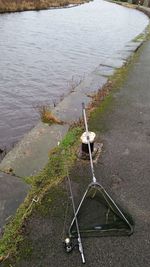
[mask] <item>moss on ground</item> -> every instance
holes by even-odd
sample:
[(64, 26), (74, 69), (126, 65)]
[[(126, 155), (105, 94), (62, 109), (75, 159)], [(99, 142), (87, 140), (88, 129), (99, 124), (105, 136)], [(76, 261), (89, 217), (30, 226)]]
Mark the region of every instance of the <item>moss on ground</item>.
[(150, 24), (148, 24), (148, 25), (143, 33), (140, 34), (133, 39), (133, 42), (140, 42), (148, 40), (150, 37)]
[[(132, 57), (132, 62), (130, 61), (121, 68), (117, 69), (115, 72), (115, 74), (110, 77), (108, 82), (104, 87), (102, 92), (101, 90), (95, 98), (94, 105), (94, 111), (93, 109), (90, 115), (90, 121), (89, 119), (90, 128), (95, 130), (95, 131), (100, 133), (104, 133), (109, 130), (109, 126), (106, 122), (105, 117), (108, 113), (112, 112), (113, 108), (116, 108), (116, 98), (114, 97), (114, 93), (118, 91), (122, 86), (126, 80), (128, 74), (134, 62), (134, 57)], [(100, 124), (97, 124), (97, 115), (99, 119)]]

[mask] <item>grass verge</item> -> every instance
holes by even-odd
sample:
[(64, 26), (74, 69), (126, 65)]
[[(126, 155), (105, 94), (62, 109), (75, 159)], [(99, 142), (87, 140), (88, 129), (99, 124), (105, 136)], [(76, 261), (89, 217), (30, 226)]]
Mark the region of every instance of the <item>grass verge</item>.
[(71, 168), (76, 158), (76, 148), (78, 145), (79, 137), (83, 131), (81, 127), (77, 126), (70, 129), (68, 133), (64, 139), (60, 144), (60, 145), (51, 151), (49, 157), (49, 161), (46, 167), (36, 176), (26, 178), (26, 181), (31, 185), (31, 189), (23, 204), (19, 208), (16, 213), (15, 217), (10, 221), (8, 225), (6, 225), (2, 239), (0, 241), (0, 260), (2, 261), (9, 257), (17, 255), (17, 248), (19, 244), (23, 239), (23, 230), (25, 226), (26, 220), (32, 213), (37, 205), (37, 201), (39, 205), (40, 204), (47, 191), (51, 188), (53, 188), (59, 184), (63, 179), (66, 175), (66, 164)]

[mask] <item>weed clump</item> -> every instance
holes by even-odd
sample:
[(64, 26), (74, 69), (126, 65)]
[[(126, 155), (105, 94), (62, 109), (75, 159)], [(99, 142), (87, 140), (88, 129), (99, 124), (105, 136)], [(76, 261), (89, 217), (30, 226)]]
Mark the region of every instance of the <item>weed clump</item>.
[(42, 122), (50, 124), (63, 124), (64, 122), (57, 118), (52, 112), (48, 106), (41, 106), (39, 107), (38, 108), (38, 109), (40, 116)]

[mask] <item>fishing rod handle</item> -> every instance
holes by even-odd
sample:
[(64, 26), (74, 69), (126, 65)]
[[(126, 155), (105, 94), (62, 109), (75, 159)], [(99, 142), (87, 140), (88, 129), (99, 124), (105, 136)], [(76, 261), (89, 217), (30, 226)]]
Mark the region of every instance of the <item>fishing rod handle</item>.
[(82, 261), (83, 265), (85, 262), (85, 260), (84, 255), (85, 254), (81, 253)]
[(80, 235), (79, 234), (78, 240), (79, 250), (81, 255), (82, 261), (82, 263), (85, 263), (85, 259), (84, 255), (83, 248)]

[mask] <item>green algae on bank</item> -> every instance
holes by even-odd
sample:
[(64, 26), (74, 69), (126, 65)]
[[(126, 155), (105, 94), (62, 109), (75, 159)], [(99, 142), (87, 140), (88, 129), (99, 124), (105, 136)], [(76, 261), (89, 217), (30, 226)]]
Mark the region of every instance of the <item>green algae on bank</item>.
[(141, 44), (145, 41), (149, 39), (150, 37), (150, 24), (148, 24), (148, 25), (144, 31), (144, 32), (138, 35), (138, 36), (133, 39), (133, 42), (141, 42)]

